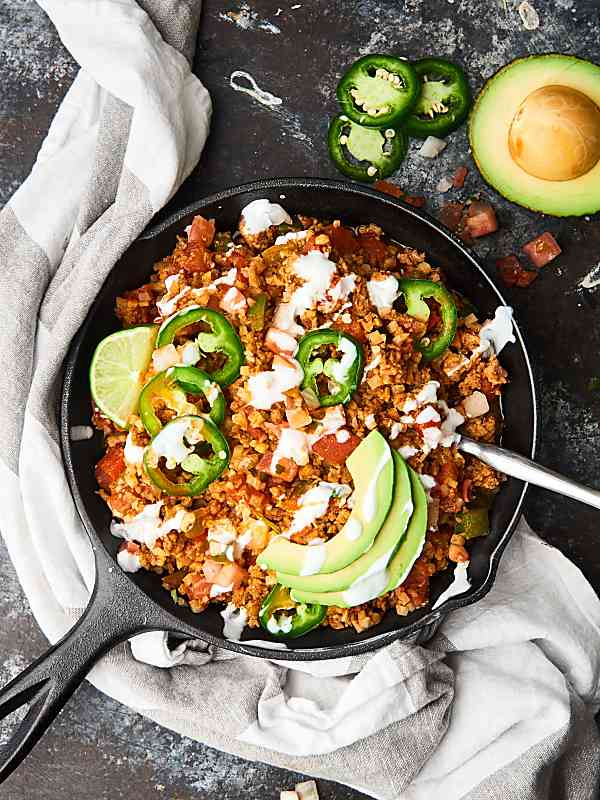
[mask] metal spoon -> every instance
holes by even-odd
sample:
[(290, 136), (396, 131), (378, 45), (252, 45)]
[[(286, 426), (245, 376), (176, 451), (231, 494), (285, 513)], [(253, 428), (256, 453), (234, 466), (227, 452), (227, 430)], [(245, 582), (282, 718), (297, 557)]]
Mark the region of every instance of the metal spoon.
[(462, 436), (458, 446), (462, 451), (475, 457), (494, 469), (508, 475), (540, 487), (574, 499), (600, 510), (600, 491), (582, 485), (534, 462), (514, 452), (490, 444), (477, 441)]

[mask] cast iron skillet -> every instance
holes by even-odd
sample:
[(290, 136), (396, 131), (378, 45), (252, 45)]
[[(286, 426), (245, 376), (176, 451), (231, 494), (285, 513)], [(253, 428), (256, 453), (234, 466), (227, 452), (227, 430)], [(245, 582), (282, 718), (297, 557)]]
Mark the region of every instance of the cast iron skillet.
[[(472, 300), (483, 319), (505, 301), (471, 253), (437, 221), (401, 202), (362, 186), (312, 179), (278, 179), (232, 188), (197, 202), (142, 235), (123, 256), (111, 272), (73, 342), (66, 361), (60, 415), (60, 424), (63, 458), (74, 501), (92, 543), (96, 559), (97, 581), (88, 607), (75, 628), (0, 692), (0, 719), (29, 702), (29, 712), (4, 749), (0, 761), (0, 781), (7, 777), (36, 743), (97, 660), (113, 646), (141, 632), (164, 629), (176, 636), (192, 637), (241, 653), (269, 659), (274, 651), (260, 644), (270, 636), (247, 628), (239, 642), (223, 639), (223, 619), (215, 605), (198, 615), (174, 604), (156, 576), (149, 573), (124, 574), (115, 562), (119, 541), (109, 533), (110, 511), (98, 496), (93, 467), (102, 453), (102, 436), (97, 432), (91, 440), (71, 442), (70, 426), (90, 424), (90, 401), (87, 376), (91, 358), (97, 342), (120, 326), (114, 314), (115, 296), (144, 283), (155, 262), (170, 253), (178, 235), (197, 213), (216, 218), (220, 230), (235, 229), (242, 207), (262, 196), (283, 204), (290, 213), (308, 213), (321, 218), (339, 218), (350, 224), (375, 222), (397, 241), (426, 252), (429, 261), (443, 268), (451, 286)], [(373, 650), (398, 639), (421, 643), (431, 637), (446, 612), (477, 601), (489, 591), (502, 553), (516, 525), (527, 486), (509, 478), (498, 495), (491, 514), (491, 533), (473, 544), (469, 573), (471, 590), (432, 611), (432, 605), (452, 579), (449, 571), (432, 579), (430, 604), (405, 618), (389, 613), (379, 625), (359, 635), (353, 630), (319, 629), (289, 644), (289, 649), (276, 651), (277, 658), (293, 661), (342, 657)], [(512, 380), (504, 392), (505, 427), (502, 444), (519, 453), (533, 457), (536, 443), (536, 402), (529, 360), (520, 331), (515, 325), (517, 343), (504, 349), (501, 359)]]

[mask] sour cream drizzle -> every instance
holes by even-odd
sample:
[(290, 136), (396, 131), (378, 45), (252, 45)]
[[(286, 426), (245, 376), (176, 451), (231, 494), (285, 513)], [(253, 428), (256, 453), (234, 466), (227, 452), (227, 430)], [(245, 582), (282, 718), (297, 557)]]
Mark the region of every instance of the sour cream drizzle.
[(383, 455), (377, 465), (374, 471), (373, 476), (365, 493), (362, 510), (365, 521), (369, 522), (374, 518), (377, 508), (377, 484), (380, 474), (392, 457), (389, 447), (386, 447)]

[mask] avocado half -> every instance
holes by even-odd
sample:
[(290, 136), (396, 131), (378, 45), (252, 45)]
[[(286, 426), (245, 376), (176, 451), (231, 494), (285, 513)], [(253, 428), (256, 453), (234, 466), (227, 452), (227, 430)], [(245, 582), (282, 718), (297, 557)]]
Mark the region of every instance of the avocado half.
[(509, 200), (532, 210), (555, 216), (580, 216), (600, 211), (600, 66), (577, 57), (558, 54), (545, 54), (517, 59), (501, 69), (487, 81), (476, 101), (469, 118), (468, 135), (474, 160), (485, 181)]

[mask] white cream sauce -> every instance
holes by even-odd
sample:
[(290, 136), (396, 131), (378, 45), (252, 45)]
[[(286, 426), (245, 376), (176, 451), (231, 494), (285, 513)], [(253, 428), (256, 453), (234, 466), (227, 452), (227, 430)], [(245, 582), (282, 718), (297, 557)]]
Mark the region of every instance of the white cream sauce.
[(273, 369), (269, 371), (263, 371), (249, 377), (247, 387), (250, 394), (249, 404), (258, 409), (267, 410), (274, 404), (285, 400), (284, 392), (300, 385), (303, 377), (303, 371), (299, 363), (294, 358), (278, 355), (273, 360)]
[(258, 199), (250, 203), (244, 207), (241, 213), (245, 232), (252, 234), (257, 234), (265, 231), (274, 225), (278, 225), (283, 223), (292, 224), (292, 219), (281, 205), (272, 203), (267, 199)]
[(471, 584), (467, 573), (469, 562), (460, 562), (455, 566), (453, 581), (439, 597), (431, 609), (434, 610), (443, 604), (444, 602), (452, 597), (462, 594), (471, 588)]
[(327, 512), (331, 499), (337, 497), (343, 500), (351, 494), (351, 487), (346, 484), (329, 483), (321, 481), (298, 498), (298, 507), (294, 514), (291, 525), (285, 535), (290, 536), (294, 533), (302, 530), (312, 524)]
[(480, 352), (484, 352), (491, 347), (494, 353), (498, 355), (507, 344), (516, 342), (513, 329), (513, 308), (506, 306), (500, 306), (496, 308), (494, 319), (485, 323), (482, 327), (480, 331)]
[(306, 238), (308, 234), (308, 230), (300, 230), (298, 231), (291, 231), (282, 235), (278, 236), (275, 240), (275, 245), (281, 245), (286, 243), (290, 241), (300, 240)]
[(344, 533), (347, 539), (354, 541), (360, 538), (363, 530), (363, 526), (359, 519), (355, 517), (349, 518), (344, 527)]
[(130, 553), (125, 547), (117, 553), (117, 562), (123, 571), (129, 573), (133, 573), (137, 572), (141, 569), (141, 565), (139, 557), (137, 553)]
[(220, 612), (224, 620), (223, 633), (224, 637), (230, 640), (239, 641), (247, 622), (248, 616), (247, 612), (245, 608), (238, 608), (230, 602), (225, 609)]
[(392, 307), (399, 294), (398, 289), (398, 281), (392, 274), (384, 279), (375, 279), (367, 282), (367, 289), (370, 301), (377, 309), (378, 313), (388, 310)]
[(382, 471), (392, 458), (390, 449), (386, 445), (385, 452), (380, 459), (375, 469), (364, 496), (362, 508), (362, 515), (368, 523), (374, 518), (377, 508), (377, 482)]
[(129, 541), (134, 541), (144, 544), (150, 548), (154, 547), (156, 540), (165, 534), (173, 530), (180, 531), (186, 511), (181, 509), (172, 517), (165, 521), (161, 521), (160, 510), (163, 504), (160, 500), (159, 502), (145, 506), (143, 510), (128, 521), (122, 521), (112, 520), (110, 528), (112, 535)]
[(342, 597), (345, 603), (352, 607), (359, 605), (374, 599), (383, 593), (389, 581), (389, 576), (387, 570), (384, 570), (371, 575), (366, 578), (360, 579), (354, 582), (342, 593)]
[(327, 550), (324, 544), (318, 544), (314, 545), (307, 545), (303, 565), (299, 575), (303, 576), (309, 576), (319, 573), (326, 559), (327, 554)]
[(127, 435), (124, 450), (124, 458), (127, 463), (133, 465), (139, 465), (143, 463), (143, 459), (145, 448), (134, 444), (132, 438), (131, 430)]

